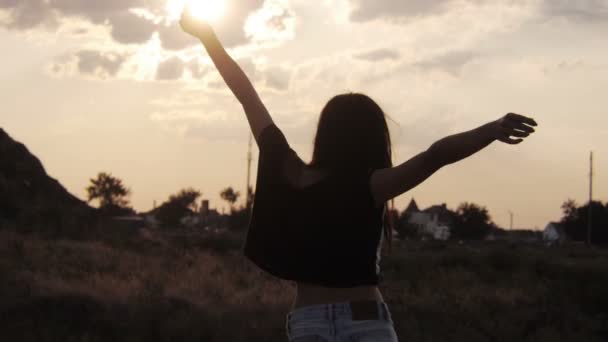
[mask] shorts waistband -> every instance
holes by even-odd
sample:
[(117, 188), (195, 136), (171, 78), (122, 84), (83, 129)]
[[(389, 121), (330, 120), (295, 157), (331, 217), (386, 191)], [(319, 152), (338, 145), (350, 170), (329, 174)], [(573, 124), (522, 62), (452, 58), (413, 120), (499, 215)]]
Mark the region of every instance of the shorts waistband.
[(392, 321), (390, 310), (385, 302), (371, 301), (352, 301), (348, 302), (343, 302), (323, 304), (314, 305), (297, 308), (287, 314), (287, 320), (289, 321), (314, 318), (318, 319), (333, 320), (339, 319), (366, 320), (377, 320)]

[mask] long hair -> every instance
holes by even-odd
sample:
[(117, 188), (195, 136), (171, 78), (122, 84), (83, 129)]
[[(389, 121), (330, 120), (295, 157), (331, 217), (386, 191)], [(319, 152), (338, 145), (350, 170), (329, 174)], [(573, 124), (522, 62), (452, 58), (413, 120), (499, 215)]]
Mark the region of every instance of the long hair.
[[(335, 96), (326, 104), (321, 113), (314, 142), (314, 149), (310, 166), (332, 172), (362, 172), (370, 170), (392, 167), (392, 157), (391, 140), (385, 113), (377, 103), (368, 96), (358, 93), (348, 93)], [(389, 251), (392, 239), (393, 221), (385, 205), (385, 219), (388, 223), (385, 227), (384, 233), (389, 243)]]

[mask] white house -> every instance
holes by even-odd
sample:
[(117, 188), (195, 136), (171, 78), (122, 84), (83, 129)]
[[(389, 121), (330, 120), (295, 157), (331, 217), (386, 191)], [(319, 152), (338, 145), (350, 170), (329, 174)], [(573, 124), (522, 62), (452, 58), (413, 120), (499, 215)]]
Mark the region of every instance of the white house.
[(408, 222), (417, 226), (420, 234), (430, 236), (434, 239), (439, 240), (448, 240), (450, 236), (450, 225), (452, 222), (451, 212), (447, 208), (446, 204), (432, 206), (422, 211), (420, 211), (414, 199), (412, 199), (406, 210), (409, 216)]
[(564, 227), (562, 224), (555, 222), (548, 223), (543, 232), (543, 241), (550, 245), (555, 244), (561, 244), (566, 240), (566, 236)]

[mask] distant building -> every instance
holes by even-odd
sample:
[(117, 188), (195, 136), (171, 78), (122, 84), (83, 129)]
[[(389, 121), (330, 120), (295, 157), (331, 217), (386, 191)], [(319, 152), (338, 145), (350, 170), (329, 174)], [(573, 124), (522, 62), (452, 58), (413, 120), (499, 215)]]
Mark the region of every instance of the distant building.
[(208, 215), (209, 211), (209, 200), (202, 200), (200, 209), (200, 213), (201, 217), (204, 217)]
[(412, 199), (409, 204), (405, 211), (405, 213), (411, 214), (409, 213), (415, 213), (420, 211), (416, 202), (415, 199), (412, 198)]
[(408, 222), (417, 226), (419, 234), (429, 236), (437, 240), (448, 240), (450, 236), (450, 226), (453, 225), (453, 213), (448, 209), (446, 204), (436, 205), (430, 207), (422, 211), (420, 211), (414, 199), (413, 198), (405, 211), (409, 216)]
[(549, 222), (543, 231), (542, 236), (544, 241), (549, 245), (557, 244), (561, 244), (567, 240), (564, 225), (556, 222)]
[(199, 212), (199, 217), (200, 221), (198, 223), (203, 226), (207, 230), (207, 228), (219, 229), (220, 228), (225, 228), (227, 224), (226, 218), (221, 215), (217, 210), (209, 208), (209, 200), (202, 200)]

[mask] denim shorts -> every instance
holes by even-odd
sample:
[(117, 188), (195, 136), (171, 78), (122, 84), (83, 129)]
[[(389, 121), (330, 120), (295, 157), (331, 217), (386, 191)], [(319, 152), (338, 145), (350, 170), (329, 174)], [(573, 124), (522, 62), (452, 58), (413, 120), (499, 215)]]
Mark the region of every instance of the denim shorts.
[(383, 302), (342, 302), (337, 303), (308, 306), (295, 309), (287, 314), (286, 323), (287, 336), (290, 342), (397, 342), (398, 340), (387, 304)]

